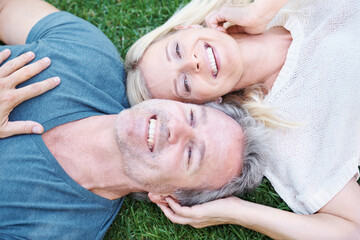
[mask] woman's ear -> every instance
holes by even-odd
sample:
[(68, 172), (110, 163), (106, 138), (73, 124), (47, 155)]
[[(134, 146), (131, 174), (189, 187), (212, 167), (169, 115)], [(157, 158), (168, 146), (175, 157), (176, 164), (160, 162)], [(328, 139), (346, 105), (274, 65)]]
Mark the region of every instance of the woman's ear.
[(174, 30), (180, 30), (194, 28), (203, 28), (203, 26), (196, 24), (194, 25), (187, 25), (181, 26), (183, 25), (177, 26), (176, 27), (175, 25)]

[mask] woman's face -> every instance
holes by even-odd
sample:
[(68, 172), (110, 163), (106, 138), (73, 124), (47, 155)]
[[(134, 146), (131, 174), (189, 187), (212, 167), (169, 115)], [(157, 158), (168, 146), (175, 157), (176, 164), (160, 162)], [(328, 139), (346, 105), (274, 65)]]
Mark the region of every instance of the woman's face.
[(230, 36), (226, 34), (212, 29), (206, 28), (200, 29), (196, 28), (192, 29), (181, 30), (152, 44), (146, 51), (140, 63), (140, 67), (145, 79), (147, 87), (153, 98), (169, 99), (188, 102), (201, 103), (217, 99), (221, 96), (234, 90), (234, 87), (239, 81), (243, 72), (243, 62), (237, 42)]

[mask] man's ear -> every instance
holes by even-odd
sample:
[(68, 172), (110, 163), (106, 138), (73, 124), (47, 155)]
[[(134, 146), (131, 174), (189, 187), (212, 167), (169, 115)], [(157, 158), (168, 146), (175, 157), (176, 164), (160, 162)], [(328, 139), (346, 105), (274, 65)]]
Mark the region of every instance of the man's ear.
[(165, 198), (170, 197), (171, 197), (176, 200), (175, 196), (171, 194), (162, 194), (149, 192), (148, 195), (148, 196), (150, 200), (151, 201), (156, 204), (161, 204), (167, 206), (168, 206), (168, 204), (165, 199)]

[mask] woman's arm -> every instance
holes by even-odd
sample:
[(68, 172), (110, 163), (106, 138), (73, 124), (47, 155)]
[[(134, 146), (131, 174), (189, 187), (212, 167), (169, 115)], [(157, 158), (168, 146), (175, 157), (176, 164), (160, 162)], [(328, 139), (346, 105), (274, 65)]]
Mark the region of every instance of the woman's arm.
[(227, 31), (223, 26), (224, 22), (228, 22), (235, 25), (234, 27), (231, 27), (231, 33), (238, 32), (245, 32), (251, 34), (258, 34), (263, 32), (268, 24), (282, 7), (289, 1), (287, 0), (256, 0), (252, 3), (248, 4), (244, 6), (230, 6), (226, 5), (210, 13), (205, 19), (206, 24), (211, 28), (217, 29), (217, 30), (225, 32)]
[(174, 223), (188, 224), (198, 228), (221, 224), (237, 224), (262, 233), (276, 239), (360, 239), (360, 187), (355, 180), (351, 180), (332, 200), (317, 213), (312, 215), (301, 215), (249, 202), (233, 197), (218, 200), (200, 205), (189, 207), (182, 207), (173, 200), (168, 198), (169, 207), (162, 205), (159, 206), (167, 217)]
[(43, 132), (43, 127), (38, 123), (31, 121), (24, 121), (10, 122), (8, 117), (11, 111), (19, 104), (29, 99), (42, 94), (47, 91), (55, 87), (60, 83), (60, 79), (56, 77), (52, 78), (17, 89), (16, 86), (47, 68), (50, 64), (50, 58), (44, 58), (26, 66), (24, 65), (26, 64), (34, 59), (35, 55), (34, 53), (30, 52), (23, 54), (1, 65), (11, 54), (10, 50), (3, 50), (0, 54), (0, 138), (8, 137), (13, 135), (29, 133), (35, 133), (39, 134)]

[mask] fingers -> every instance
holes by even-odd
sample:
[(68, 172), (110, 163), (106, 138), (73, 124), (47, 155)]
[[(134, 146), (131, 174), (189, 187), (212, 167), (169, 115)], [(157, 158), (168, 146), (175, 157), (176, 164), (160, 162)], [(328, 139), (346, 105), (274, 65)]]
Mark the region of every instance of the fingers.
[(14, 87), (23, 82), (29, 79), (39, 73), (45, 69), (51, 64), (51, 60), (47, 57), (44, 58), (26, 66), (25, 66), (11, 74), (9, 77), (10, 83), (10, 87)]
[(31, 121), (18, 121), (14, 122), (9, 122), (5, 125), (3, 125), (0, 129), (0, 138), (4, 138), (15, 135), (22, 134), (32, 134), (30, 133), (41, 134), (44, 130), (44, 128), (38, 123)]
[(6, 77), (13, 73), (17, 70), (22, 67), (26, 64), (34, 59), (35, 55), (33, 52), (27, 52), (7, 62), (3, 65), (0, 68), (0, 77)]
[(22, 88), (16, 89), (16, 93), (17, 97), (16, 102), (16, 106), (22, 102), (34, 97), (38, 96), (54, 88), (60, 84), (60, 78), (58, 77), (53, 77), (55, 78), (50, 78), (43, 81), (32, 84)]
[[(238, 33), (245, 32), (251, 34), (257, 34), (261, 33), (265, 30), (268, 23), (273, 17), (272, 13), (267, 13), (266, 17), (262, 14), (262, 8), (258, 9), (259, 7), (253, 3), (241, 6), (223, 6), (207, 15), (205, 19), (206, 24), (211, 28), (224, 32), (230, 33)], [(223, 25), (225, 23), (229, 23), (236, 27), (225, 29)]]
[(167, 197), (166, 200), (169, 206), (172, 210), (173, 212), (182, 216), (191, 217), (192, 217), (192, 212), (190, 207), (184, 207), (179, 204), (174, 200), (170, 197)]
[(6, 49), (0, 52), (0, 64), (6, 60), (11, 54), (11, 51), (8, 49)]
[[(19, 84), (27, 80), (47, 68), (51, 63), (50, 59), (46, 57), (29, 65), (25, 65), (33, 60), (36, 55), (32, 52), (27, 52), (7, 62), (0, 67), (0, 138), (3, 138), (19, 134), (27, 134), (34, 133), (41, 134), (45, 129), (38, 123), (31, 121), (23, 121), (9, 122), (8, 119), (10, 113), (15, 107), (24, 101), (42, 94), (59, 85), (60, 81), (59, 77), (50, 78), (40, 82), (34, 83), (22, 88), (16, 89), (15, 87)], [(3, 63), (11, 54), (10, 50), (5, 50), (0, 53), (0, 63)]]
[(205, 22), (208, 27), (211, 28), (215, 29), (222, 32), (226, 32), (226, 29), (223, 27), (223, 23), (227, 22), (227, 21), (226, 17), (222, 15), (221, 10), (222, 9), (218, 9), (211, 12), (205, 17)]
[(172, 222), (177, 224), (181, 224), (183, 225), (188, 224), (189, 221), (185, 218), (174, 213), (169, 207), (159, 204), (158, 205), (163, 212), (166, 217)]

